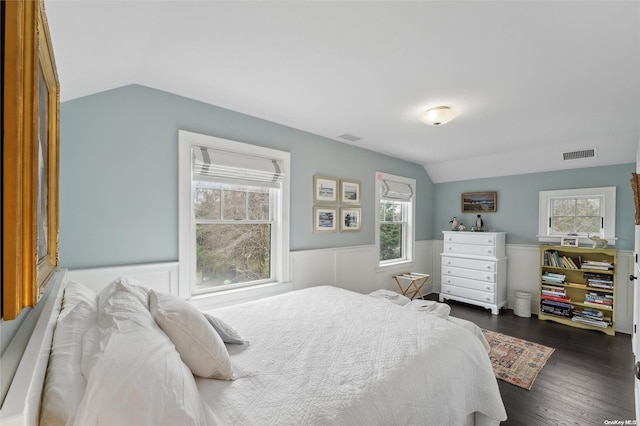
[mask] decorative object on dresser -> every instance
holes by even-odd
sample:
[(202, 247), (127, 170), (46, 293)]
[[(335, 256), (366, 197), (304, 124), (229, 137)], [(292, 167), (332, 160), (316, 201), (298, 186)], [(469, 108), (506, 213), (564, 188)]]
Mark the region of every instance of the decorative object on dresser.
[(550, 320), (579, 328), (599, 330), (609, 335), (615, 335), (615, 268), (617, 264), (617, 249), (599, 249), (542, 245), (540, 249), (541, 262), (540, 294), (541, 298), (539, 320)]
[(486, 232), (480, 233), (443, 231), (444, 237), (444, 251), (442, 255), (442, 278), (440, 297), (441, 302), (448, 299), (474, 304), (491, 310), (492, 314), (498, 315), (501, 308), (506, 306), (507, 302), (506, 293), (506, 274), (507, 268), (506, 247), (506, 232)]
[(453, 217), (451, 221), (449, 222), (451, 225), (451, 230), (454, 231), (458, 231), (458, 227), (460, 226), (460, 223), (457, 217)]

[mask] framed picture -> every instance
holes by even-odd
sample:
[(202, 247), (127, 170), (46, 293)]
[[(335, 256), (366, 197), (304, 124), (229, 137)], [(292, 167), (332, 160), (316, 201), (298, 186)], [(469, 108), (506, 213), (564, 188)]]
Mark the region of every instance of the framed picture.
[(579, 237), (575, 236), (570, 236), (566, 237), (562, 237), (561, 240), (561, 246), (578, 247), (579, 243)]
[(3, 261), (2, 318), (7, 321), (15, 318), (23, 308), (35, 306), (47, 287), (59, 265), (58, 238), (59, 113), (59, 85), (43, 0), (36, 1), (6, 2), (3, 19), (5, 50), (3, 67), (4, 73), (4, 103), (3, 116), (4, 128), (3, 151)]
[(348, 232), (349, 231), (360, 231), (361, 227), (361, 208), (353, 208), (350, 207), (346, 208), (340, 208), (340, 230)]
[(497, 192), (470, 192), (470, 193), (461, 193), (461, 200), (462, 212), (495, 212), (497, 209)]
[(337, 204), (338, 200), (338, 181), (336, 178), (321, 176), (314, 176), (314, 203), (330, 203)]
[(314, 206), (313, 213), (313, 221), (314, 233), (329, 233), (337, 231), (337, 208), (333, 207)]
[(358, 205), (361, 203), (360, 198), (360, 182), (358, 181), (341, 179), (340, 182), (340, 204), (351, 204)]

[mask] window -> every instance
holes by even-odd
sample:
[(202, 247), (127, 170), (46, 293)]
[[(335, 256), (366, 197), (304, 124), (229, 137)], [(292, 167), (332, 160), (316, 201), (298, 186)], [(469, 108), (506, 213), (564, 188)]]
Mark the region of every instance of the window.
[(186, 297), (223, 290), (288, 280), (288, 229), (289, 183), (288, 179), (289, 157), (288, 153), (208, 136), (180, 131), (180, 261), (181, 285), (180, 294)]
[(539, 240), (545, 242), (559, 242), (561, 237), (569, 235), (574, 235), (586, 237), (590, 235), (599, 237), (609, 240), (613, 245), (615, 238), (615, 203), (616, 187), (605, 187), (603, 188), (589, 188), (568, 190), (540, 191), (539, 196)]
[(379, 265), (382, 266), (413, 261), (414, 243), (414, 216), (415, 180), (378, 172), (376, 176), (376, 203), (378, 210), (376, 217), (376, 240), (378, 245)]

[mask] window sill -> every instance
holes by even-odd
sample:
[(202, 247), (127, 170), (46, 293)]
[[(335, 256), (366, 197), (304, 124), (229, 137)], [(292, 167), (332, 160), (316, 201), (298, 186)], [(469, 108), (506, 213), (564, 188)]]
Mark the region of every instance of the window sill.
[(415, 261), (411, 260), (399, 260), (401, 261), (391, 262), (376, 266), (375, 271), (383, 271), (403, 268), (401, 269), (413, 268), (415, 265)]
[(189, 299), (190, 303), (199, 310), (213, 309), (245, 302), (292, 291), (293, 287), (292, 283), (271, 282), (252, 286), (218, 291), (194, 296)]

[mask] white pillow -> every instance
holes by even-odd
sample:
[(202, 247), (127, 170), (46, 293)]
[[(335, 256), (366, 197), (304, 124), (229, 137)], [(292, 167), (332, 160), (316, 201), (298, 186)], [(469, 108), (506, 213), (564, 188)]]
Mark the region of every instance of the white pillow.
[(77, 305), (81, 302), (85, 302), (94, 309), (97, 309), (97, 294), (91, 289), (85, 285), (77, 282), (69, 281), (66, 285), (64, 290), (62, 302), (62, 310), (59, 319), (64, 317), (69, 312)]
[(98, 348), (97, 353), (90, 349), (86, 355), (92, 358), (86, 363), (87, 379), (86, 391), (75, 415), (68, 424), (83, 425), (95, 424), (116, 425), (206, 425), (206, 414), (193, 375), (182, 361), (173, 344), (166, 334), (162, 332), (140, 299), (139, 289), (130, 287), (119, 280), (101, 295), (100, 322), (96, 333), (85, 333), (93, 343), (87, 341), (87, 347)]
[(65, 425), (75, 412), (84, 394), (87, 382), (81, 372), (81, 361), (82, 339), (87, 329), (96, 323), (97, 317), (97, 311), (95, 299), (92, 304), (84, 300), (65, 309), (66, 315), (58, 320), (54, 334), (44, 387), (41, 414), (41, 419), (48, 425)]
[(202, 377), (229, 380), (234, 379), (229, 356), (223, 341), (207, 321), (202, 313), (181, 298), (167, 294), (150, 290), (150, 310), (154, 318), (160, 327), (169, 337), (173, 342), (182, 359), (195, 375)]
[(209, 314), (203, 313), (206, 319), (209, 323), (214, 329), (223, 341), (224, 343), (237, 344), (248, 344), (248, 341), (242, 339), (238, 332), (230, 326), (220, 319)]

